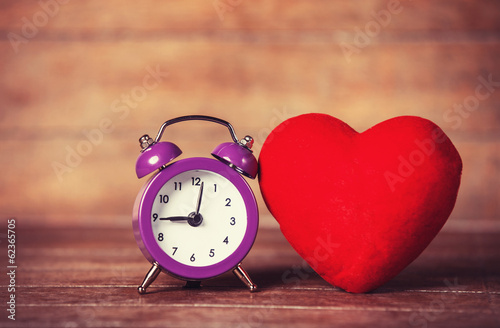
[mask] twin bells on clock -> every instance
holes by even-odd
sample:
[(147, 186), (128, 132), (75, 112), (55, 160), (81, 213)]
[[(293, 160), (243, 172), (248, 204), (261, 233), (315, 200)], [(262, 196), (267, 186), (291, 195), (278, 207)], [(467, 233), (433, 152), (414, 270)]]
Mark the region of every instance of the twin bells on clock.
[(225, 126), (229, 129), (233, 142), (225, 142), (217, 146), (211, 153), (215, 158), (234, 169), (239, 173), (252, 179), (256, 177), (258, 170), (258, 163), (251, 150), (253, 143), (252, 137), (248, 136), (239, 141), (238, 140), (232, 127), (228, 122), (214, 117), (199, 115), (191, 115), (176, 118), (165, 122), (161, 127), (155, 140), (147, 135), (143, 135), (139, 140), (142, 149), (139, 157), (136, 163), (136, 174), (139, 179), (159, 169), (164, 167), (169, 163), (182, 154), (181, 149), (173, 143), (160, 140), (166, 127), (175, 123), (191, 120), (211, 121)]

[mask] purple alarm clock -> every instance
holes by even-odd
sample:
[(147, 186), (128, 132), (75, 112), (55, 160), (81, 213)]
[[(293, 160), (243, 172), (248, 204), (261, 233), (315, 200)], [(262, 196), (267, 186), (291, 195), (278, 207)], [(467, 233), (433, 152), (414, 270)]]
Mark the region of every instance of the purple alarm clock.
[[(258, 166), (257, 161), (251, 150), (253, 140), (249, 135), (239, 142), (233, 128), (228, 122), (214, 117), (199, 115), (191, 115), (176, 118), (165, 122), (160, 128), (155, 141), (147, 135), (140, 137), (141, 153), (136, 164), (136, 175), (140, 178), (157, 171), (143, 186), (136, 199), (133, 211), (133, 226), (136, 242), (144, 255), (153, 265), (138, 289), (139, 293), (144, 294), (148, 286), (155, 280), (159, 273), (163, 271), (188, 282), (188, 286), (198, 286), (201, 280), (208, 279), (232, 270), (253, 292), (257, 288), (248, 275), (241, 267), (241, 262), (253, 245), (258, 229), (258, 209), (254, 194), (242, 175), (253, 179), (257, 176)], [(183, 152), (172, 142), (159, 142), (166, 127), (173, 124), (191, 120), (199, 120), (213, 122), (227, 126), (234, 142), (226, 142), (216, 147), (212, 153), (215, 159), (198, 157), (184, 159), (170, 163)]]

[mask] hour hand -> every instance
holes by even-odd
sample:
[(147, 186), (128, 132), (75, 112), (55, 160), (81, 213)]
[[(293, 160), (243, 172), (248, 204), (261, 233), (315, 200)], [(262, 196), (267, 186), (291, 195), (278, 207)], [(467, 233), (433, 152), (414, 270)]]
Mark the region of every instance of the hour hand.
[(173, 216), (171, 217), (163, 217), (158, 219), (162, 220), (177, 221), (186, 221), (191, 219), (190, 217), (186, 216)]
[(160, 218), (160, 220), (166, 220), (170, 221), (179, 222), (185, 221), (186, 222), (191, 226), (195, 227), (199, 226), (203, 222), (203, 218), (200, 214), (196, 214), (193, 212), (188, 216), (176, 216)]

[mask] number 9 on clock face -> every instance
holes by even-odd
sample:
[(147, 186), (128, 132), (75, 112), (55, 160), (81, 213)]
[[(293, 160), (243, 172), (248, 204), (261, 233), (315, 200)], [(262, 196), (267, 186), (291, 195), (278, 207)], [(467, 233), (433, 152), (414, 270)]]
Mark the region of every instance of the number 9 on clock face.
[(144, 246), (140, 248), (149, 260), (157, 261), (164, 270), (176, 276), (186, 279), (204, 279), (219, 275), (236, 267), (247, 254), (255, 239), (258, 223), (258, 213), (255, 198), (248, 184), (235, 170), (216, 160), (205, 158), (188, 158), (174, 163), (162, 170), (147, 183), (142, 197), (138, 198), (134, 211), (137, 215), (137, 222)]

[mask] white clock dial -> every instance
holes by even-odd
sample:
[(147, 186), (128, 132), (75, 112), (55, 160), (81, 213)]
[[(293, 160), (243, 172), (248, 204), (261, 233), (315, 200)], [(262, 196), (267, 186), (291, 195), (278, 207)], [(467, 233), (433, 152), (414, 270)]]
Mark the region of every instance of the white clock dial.
[(194, 267), (201, 267), (213, 265), (225, 259), (235, 251), (243, 240), (247, 226), (247, 210), (243, 199), (239, 191), (228, 179), (216, 173), (205, 170), (189, 170), (176, 175), (166, 182), (157, 194), (153, 204), (151, 221), (153, 232), (157, 245), (170, 257), (177, 262)]

